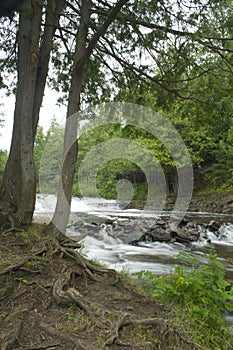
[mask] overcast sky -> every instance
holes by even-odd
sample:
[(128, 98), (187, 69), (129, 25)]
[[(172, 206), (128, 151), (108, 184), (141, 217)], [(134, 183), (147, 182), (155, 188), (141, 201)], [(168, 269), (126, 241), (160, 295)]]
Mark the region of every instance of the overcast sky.
[[(44, 98), (41, 110), (40, 115), (39, 125), (43, 126), (45, 132), (47, 131), (51, 124), (53, 117), (55, 116), (57, 121), (60, 123), (65, 117), (66, 110), (65, 106), (61, 107), (56, 105), (57, 98), (59, 97), (57, 93), (50, 90), (46, 89)], [(3, 128), (0, 128), (0, 149), (7, 150), (9, 151), (11, 142), (12, 130), (13, 124), (13, 120), (15, 101), (15, 96), (6, 97), (2, 92), (0, 98), (0, 109), (4, 114), (3, 119), (5, 120)], [(1, 115), (0, 119), (2, 119)]]

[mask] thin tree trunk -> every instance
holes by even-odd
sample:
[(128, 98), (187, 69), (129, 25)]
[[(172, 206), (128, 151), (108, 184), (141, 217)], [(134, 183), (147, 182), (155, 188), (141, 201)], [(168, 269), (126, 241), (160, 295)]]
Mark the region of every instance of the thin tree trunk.
[(45, 26), (41, 44), (40, 48), (39, 59), (38, 63), (37, 76), (35, 90), (36, 92), (34, 96), (33, 111), (33, 116), (32, 114), (33, 122), (33, 132), (35, 138), (38, 124), (40, 108), (41, 108), (47, 78), (48, 74), (50, 57), (52, 48), (53, 40), (56, 29), (58, 28), (60, 15), (64, 8), (65, 4), (65, 0), (48, 0), (47, 4)]
[(123, 6), (129, 1), (127, 0), (119, 0), (109, 13), (108, 17), (101, 27), (96, 32), (91, 39), (88, 46), (87, 43), (88, 30), (90, 19), (92, 0), (82, 0), (80, 24), (77, 36), (75, 54), (69, 96), (67, 114), (65, 131), (61, 181), (58, 192), (57, 202), (55, 212), (50, 226), (54, 229), (56, 234), (65, 233), (69, 218), (75, 168), (77, 157), (78, 148), (77, 137), (78, 115), (80, 104), (80, 99), (83, 81), (83, 75), (85, 66), (89, 59), (101, 36), (105, 34), (109, 26), (113, 22)]
[(78, 145), (77, 140), (77, 133), (78, 119), (77, 114), (80, 104), (80, 97), (82, 89), (82, 82), (83, 74), (86, 62), (83, 58), (85, 54), (89, 24), (91, 5), (91, 0), (83, 0), (82, 3), (80, 24), (79, 29), (77, 34), (74, 61), (69, 94), (67, 114), (64, 138), (64, 144), (62, 168), (61, 180), (58, 192), (58, 195), (55, 212), (52, 221), (52, 223), (59, 232), (65, 233), (69, 218), (73, 184), (75, 167), (77, 158)]

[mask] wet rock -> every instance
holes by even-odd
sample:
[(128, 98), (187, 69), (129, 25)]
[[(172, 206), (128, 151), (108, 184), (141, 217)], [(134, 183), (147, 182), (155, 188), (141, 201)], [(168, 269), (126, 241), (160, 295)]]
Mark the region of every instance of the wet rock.
[(116, 219), (106, 219), (105, 222), (106, 225), (113, 225), (115, 220)]
[(219, 230), (221, 226), (221, 225), (220, 223), (215, 221), (216, 220), (213, 220), (209, 222), (208, 226), (207, 226), (209, 230), (214, 231), (214, 232)]
[(122, 239), (122, 241), (128, 244), (132, 244), (133, 243), (138, 242), (142, 239), (143, 233), (144, 232), (137, 230), (139, 231), (134, 231), (130, 233), (123, 235), (125, 236), (118, 237)]
[(157, 225), (163, 226), (165, 229), (166, 223), (163, 219), (158, 219), (156, 223), (157, 223)]
[(194, 231), (192, 231), (189, 236), (190, 241), (193, 242), (197, 242), (199, 240), (200, 236), (200, 232)]
[(198, 241), (200, 239), (209, 239), (208, 234), (208, 230), (211, 230), (217, 237), (221, 224), (213, 220), (207, 224), (199, 223), (186, 220), (169, 222), (162, 218), (150, 219), (118, 219), (111, 220), (104, 224), (88, 223), (81, 222), (81, 221), (74, 222), (68, 227), (73, 231), (74, 231), (80, 235), (89, 235), (101, 240), (101, 231), (105, 231), (107, 235), (121, 241), (126, 244), (137, 244), (142, 241), (144, 242), (148, 241), (153, 242), (165, 242), (169, 243), (176, 242), (187, 244)]
[(83, 225), (82, 229), (87, 232), (94, 233), (99, 233), (99, 232), (101, 229), (101, 227), (95, 224), (96, 225), (91, 224), (87, 224), (87, 223)]
[(192, 223), (184, 219), (183, 219), (179, 222), (178, 227), (185, 227), (183, 226), (187, 227), (189, 223), (190, 224)]
[(198, 231), (189, 229), (186, 227), (180, 227), (178, 226), (174, 223), (170, 223), (169, 225), (171, 232), (171, 237), (175, 239), (177, 242), (181, 243), (185, 243), (189, 242), (196, 241), (199, 239), (200, 235)]
[(151, 237), (152, 241), (167, 242), (171, 241), (172, 238), (170, 232), (169, 232), (163, 228), (158, 226), (158, 227), (150, 231), (149, 236)]

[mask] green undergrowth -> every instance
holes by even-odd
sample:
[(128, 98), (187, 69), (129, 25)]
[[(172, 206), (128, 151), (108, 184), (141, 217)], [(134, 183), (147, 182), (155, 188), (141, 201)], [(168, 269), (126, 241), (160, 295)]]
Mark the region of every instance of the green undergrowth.
[(179, 325), (193, 341), (199, 345), (201, 349), (228, 350), (232, 348), (233, 336), (230, 328), (226, 321), (223, 310), (233, 311), (233, 305), (232, 300), (233, 290), (224, 278), (225, 272), (225, 265), (219, 261), (215, 252), (212, 252), (207, 258), (207, 263), (203, 264), (196, 258), (192, 258), (186, 254), (179, 254), (184, 260), (185, 264), (181, 266), (176, 266), (172, 272), (167, 276), (155, 276), (151, 271), (143, 271), (136, 273), (137, 277), (143, 281), (146, 290), (153, 298), (158, 299), (166, 305), (170, 306)]

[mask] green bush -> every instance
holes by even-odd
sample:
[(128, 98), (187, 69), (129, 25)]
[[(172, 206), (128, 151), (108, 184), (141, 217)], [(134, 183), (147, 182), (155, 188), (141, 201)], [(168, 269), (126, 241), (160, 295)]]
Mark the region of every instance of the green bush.
[(205, 349), (213, 349), (218, 350), (229, 349), (232, 338), (229, 325), (226, 322), (223, 310), (233, 311), (232, 297), (233, 293), (229, 287), (229, 283), (224, 279), (225, 273), (225, 265), (219, 261), (215, 252), (212, 252), (208, 257), (208, 264), (200, 264), (197, 258), (192, 258), (185, 254), (180, 254), (179, 257), (183, 258), (186, 264), (182, 266), (176, 266), (173, 272), (167, 276), (155, 276), (149, 271), (143, 271), (135, 274), (144, 281), (145, 285), (154, 298), (159, 298), (162, 302), (171, 304), (177, 311), (179, 322), (187, 322), (185, 326), (196, 342)]

